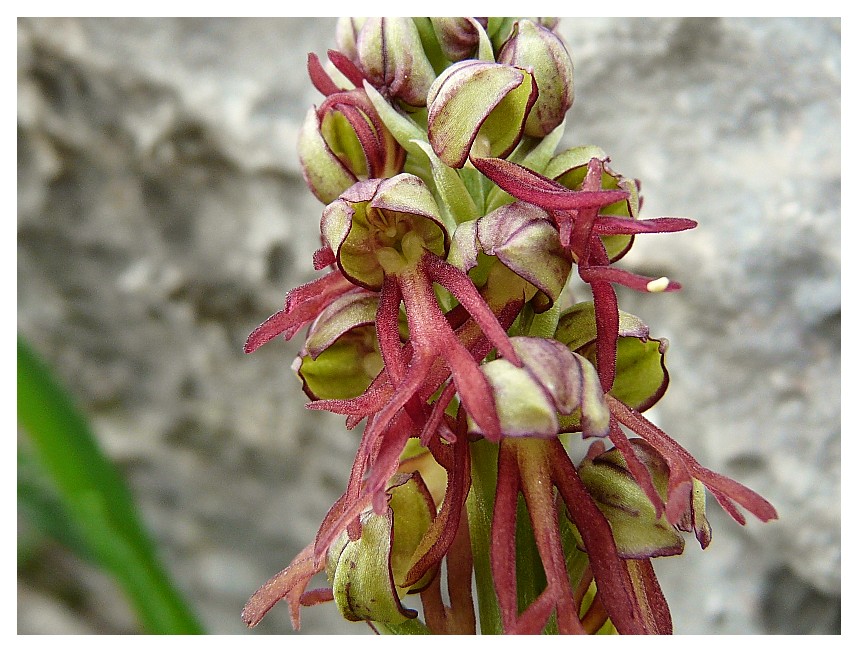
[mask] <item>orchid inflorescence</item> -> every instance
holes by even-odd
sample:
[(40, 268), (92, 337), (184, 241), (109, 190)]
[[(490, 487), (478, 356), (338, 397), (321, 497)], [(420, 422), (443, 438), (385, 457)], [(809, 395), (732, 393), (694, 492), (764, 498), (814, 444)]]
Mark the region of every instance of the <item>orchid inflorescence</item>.
[[(645, 278), (613, 265), (629, 251), (637, 234), (683, 231), (697, 226), (690, 218), (640, 219), (639, 183), (615, 173), (601, 148), (581, 145), (556, 154), (573, 96), (573, 64), (552, 20), (499, 18), (341, 18), (327, 65), (311, 53), (308, 76), (325, 99), (308, 111), (297, 144), (305, 181), (322, 204), (320, 246), (313, 265), (325, 275), (287, 293), (285, 306), (252, 332), (244, 349), (249, 353), (281, 334), (288, 340), (309, 324), (305, 346), (293, 365), (312, 408), (345, 415), (349, 430), (366, 422), (347, 487), (327, 514), (314, 540), (249, 600), (242, 617), (252, 627), (282, 598), (289, 602), (294, 628), (300, 625), (300, 607), (333, 600), (346, 619), (369, 622), (377, 631), (436, 633), (671, 633), (671, 617), (650, 559), (683, 552), (681, 531), (692, 532), (704, 549), (712, 538), (704, 507), (706, 491), (738, 522), (744, 524), (743, 508), (764, 522), (777, 517), (773, 506), (747, 487), (705, 468), (644, 415), (667, 391), (666, 340), (653, 338), (642, 320), (619, 309), (615, 284), (650, 293), (677, 291), (680, 284), (666, 278)], [(575, 432), (593, 441), (583, 459), (575, 460), (568, 445)], [(574, 302), (569, 282), (574, 274), (591, 290), (585, 301)], [(308, 590), (312, 577), (325, 571), (329, 586)], [(419, 594), (422, 610), (406, 606), (407, 594)]]

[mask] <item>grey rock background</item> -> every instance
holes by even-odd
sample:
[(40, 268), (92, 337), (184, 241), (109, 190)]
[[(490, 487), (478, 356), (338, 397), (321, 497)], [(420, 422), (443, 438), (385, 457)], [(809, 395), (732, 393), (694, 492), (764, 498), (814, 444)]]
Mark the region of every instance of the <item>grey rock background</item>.
[[(280, 306), (287, 289), (314, 278), (310, 255), (318, 241), (320, 206), (303, 186), (295, 153), (295, 134), (305, 112), (319, 98), (305, 75), (306, 53), (334, 46), (332, 19), (18, 19), (18, 328), (53, 365), (91, 416), (98, 436), (126, 475), (169, 566), (211, 633), (243, 633), (238, 615), (247, 596), (306, 544), (345, 482), (357, 440), (335, 417), (304, 411), (302, 394), (288, 367), (300, 343), (275, 343), (248, 357), (240, 351), (248, 331)], [(657, 564), (679, 633), (832, 633), (840, 631), (840, 25), (839, 19), (566, 19), (560, 23), (576, 64), (576, 100), (568, 122), (566, 145), (597, 143), (612, 155), (615, 169), (643, 180), (645, 216), (687, 215), (701, 222), (693, 233), (641, 237), (624, 266), (636, 271), (678, 278), (685, 287), (680, 295), (621, 295), (621, 305), (649, 321), (655, 335), (670, 338), (671, 388), (655, 415), (661, 425), (705, 464), (757, 489), (777, 506), (781, 520), (740, 528), (711, 505), (714, 543), (703, 553), (689, 540), (685, 556)], [(18, 582), (19, 633), (134, 632), (133, 620), (108, 580), (46, 543)], [(324, 606), (304, 610), (306, 633), (365, 633)], [(258, 632), (290, 633), (285, 606), (269, 614)]]

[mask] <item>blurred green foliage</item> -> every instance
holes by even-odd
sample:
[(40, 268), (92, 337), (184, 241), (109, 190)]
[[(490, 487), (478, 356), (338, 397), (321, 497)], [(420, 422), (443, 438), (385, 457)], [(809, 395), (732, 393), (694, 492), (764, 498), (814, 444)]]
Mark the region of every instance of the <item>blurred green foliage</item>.
[(68, 394), (55, 379), (51, 370), (19, 335), (17, 347), (17, 404), (18, 422), (25, 440), (18, 450), (18, 511), (34, 529), (66, 546), (81, 558), (101, 568), (114, 579), (126, 595), (137, 616), (142, 632), (149, 634), (191, 634), (204, 633), (198, 619), (175, 587), (157, 557), (155, 548), (138, 515), (132, 496), (121, 475), (100, 448), (84, 416), (77, 410)]

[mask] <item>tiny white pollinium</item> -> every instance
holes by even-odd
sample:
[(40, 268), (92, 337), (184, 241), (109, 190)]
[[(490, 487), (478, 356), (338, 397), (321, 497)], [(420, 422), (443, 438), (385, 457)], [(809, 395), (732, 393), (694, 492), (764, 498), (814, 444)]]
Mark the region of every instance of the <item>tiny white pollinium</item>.
[(666, 277), (661, 277), (651, 281), (647, 283), (646, 290), (651, 293), (658, 293), (662, 292), (666, 290), (669, 284), (669, 279)]

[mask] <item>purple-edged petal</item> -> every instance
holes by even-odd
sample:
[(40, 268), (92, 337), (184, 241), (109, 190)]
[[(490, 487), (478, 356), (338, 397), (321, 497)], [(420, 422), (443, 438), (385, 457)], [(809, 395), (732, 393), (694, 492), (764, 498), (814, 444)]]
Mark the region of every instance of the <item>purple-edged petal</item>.
[(338, 264), (344, 275), (358, 285), (374, 290), (381, 289), (386, 267), (416, 263), (411, 257), (419, 258), (423, 249), (445, 256), (449, 246), (449, 237), (439, 216), (438, 207), (428, 188), (418, 177), (408, 174), (400, 174), (388, 179), (374, 179), (357, 183), (326, 207), (323, 213), (321, 227), (325, 240), (336, 254)]
[[(558, 430), (557, 409), (547, 392), (528, 370), (515, 366), (504, 359), (497, 359), (482, 365), (482, 371), (490, 383), (502, 431), (505, 437), (538, 437), (545, 438), (556, 437)], [(474, 424), (469, 430), (483, 434), (478, 425)]]
[(610, 416), (601, 388), (596, 370), (586, 358), (572, 352), (559, 341), (539, 338), (515, 337), (513, 342), (523, 364), (548, 392), (558, 412), (563, 415), (576, 413), (582, 416), (584, 432), (586, 436), (601, 437), (608, 433)]
[[(610, 415), (602, 394), (597, 373), (588, 360), (574, 353), (557, 341), (530, 337), (515, 337), (510, 340), (523, 365), (518, 368), (505, 359), (496, 359), (483, 364), (482, 369), (490, 384), (503, 434), (507, 437), (528, 437), (555, 438), (559, 429), (558, 413), (583, 415), (583, 428), (587, 436), (603, 436), (607, 434), (610, 421)], [(478, 426), (471, 426), (473, 432), (482, 432)]]
[(514, 272), (542, 291), (543, 295), (537, 307), (539, 312), (549, 309), (557, 299), (564, 288), (571, 271), (572, 263), (561, 245), (557, 232), (547, 213), (538, 207), (524, 202), (517, 202), (500, 207), (477, 221), (477, 237), (484, 252), (495, 256)]
[(373, 293), (362, 291), (356, 291), (340, 297), (331, 302), (315, 321), (308, 333), (304, 348), (307, 353), (314, 358), (327, 348), (348, 331), (359, 326), (374, 324), (375, 314), (378, 308), (378, 296)]
[(305, 393), (312, 399), (348, 399), (361, 395), (383, 368), (374, 324), (378, 303), (377, 295), (365, 291), (349, 292), (332, 302), (310, 327), (307, 339), (300, 354), (293, 364), (293, 368), (302, 380)]
[(463, 167), (473, 149), (477, 156), (503, 157), (511, 153), (521, 138), (525, 122), (538, 94), (536, 84), (531, 74), (513, 66), (474, 60), (466, 60), (450, 66), (435, 81), (429, 90), (428, 101), (428, 127), (429, 141), (438, 157), (447, 165), (454, 168)]
[(322, 123), (316, 110), (312, 107), (307, 114), (298, 136), (298, 153), (304, 179), (310, 189), (319, 200), (326, 204), (337, 198), (341, 192), (356, 182), (358, 178), (332, 150), (326, 141), (322, 131)]

